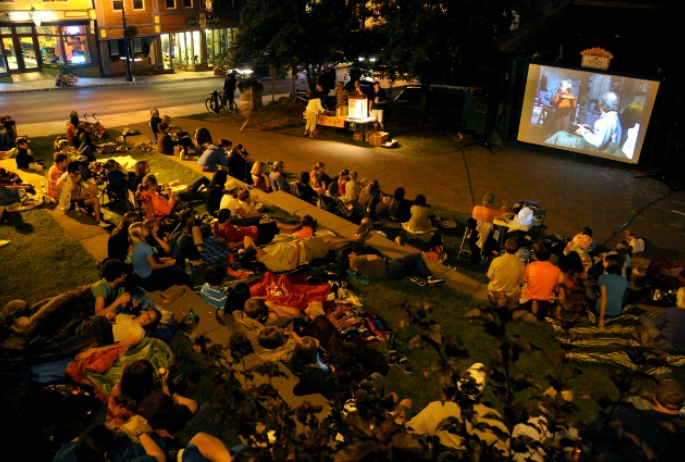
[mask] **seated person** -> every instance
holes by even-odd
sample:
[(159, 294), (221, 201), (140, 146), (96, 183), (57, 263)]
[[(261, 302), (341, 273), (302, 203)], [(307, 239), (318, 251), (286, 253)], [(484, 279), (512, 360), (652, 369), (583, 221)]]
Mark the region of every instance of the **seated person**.
[(405, 199), (405, 189), (401, 187), (395, 190), (390, 207), (390, 218), (392, 221), (396, 221), (404, 223), (409, 221), (411, 217), (411, 209), (412, 205), (411, 201)]
[(224, 187), (228, 178), (227, 172), (219, 169), (213, 176), (211, 181), (207, 187), (205, 195), (205, 203), (207, 212), (214, 216), (219, 212), (222, 199), (224, 195)]
[(101, 267), (103, 278), (91, 286), (91, 291), (95, 299), (95, 316), (114, 317), (118, 311), (122, 311), (131, 300), (131, 296), (126, 290), (124, 283), (128, 275), (128, 266), (123, 261), (115, 260), (106, 260)]
[(60, 193), (59, 201), (60, 207), (65, 213), (73, 209), (80, 212), (81, 208), (92, 207), (95, 219), (98, 225), (105, 228), (110, 224), (101, 219), (100, 203), (97, 194), (91, 195), (88, 188), (82, 187), (79, 175), (81, 169), (82, 163), (78, 161), (70, 161), (67, 167), (67, 173), (66, 171), (57, 183), (63, 183)]
[[(532, 313), (536, 315), (543, 316), (547, 315), (555, 296), (558, 287), (562, 287), (564, 283), (564, 276), (560, 268), (549, 261), (551, 254), (549, 245), (544, 241), (534, 243), (534, 258), (536, 259), (527, 265), (524, 274), (525, 289), (520, 303), (529, 305)], [(559, 290), (557, 299), (563, 300), (564, 294), (563, 290)]]
[(169, 216), (172, 212), (177, 202), (176, 194), (171, 193), (168, 199), (159, 193), (159, 187), (156, 175), (148, 174), (143, 179), (137, 193), (137, 199), (141, 201), (145, 210), (146, 217), (150, 219), (160, 219)]
[(190, 418), (198, 411), (198, 405), (196, 401), (171, 392), (168, 382), (169, 369), (160, 369), (159, 378), (157, 373), (150, 361), (142, 359), (129, 363), (124, 367), (122, 376), (118, 384), (113, 388), (108, 400), (107, 417), (106, 422), (109, 428), (118, 429), (135, 415), (143, 417), (152, 428), (165, 430), (172, 434), (182, 429)]
[(318, 199), (318, 193), (310, 185), (310, 174), (307, 172), (301, 172), (298, 180), (295, 185), (295, 195), (299, 198), (308, 202), (312, 203), (316, 203)]
[(600, 290), (600, 298), (596, 301), (595, 310), (598, 315), (597, 322), (600, 329), (605, 328), (605, 318), (619, 316), (625, 303), (627, 293), (628, 285), (627, 279), (621, 275), (621, 259), (616, 255), (608, 255), (604, 261), (605, 274), (600, 276), (598, 282)]
[(244, 243), (244, 238), (248, 236), (259, 245), (263, 245), (272, 241), (275, 235), (279, 233), (280, 224), (273, 222), (260, 223), (250, 226), (237, 226), (232, 223), (232, 217), (229, 210), (224, 209), (219, 211), (218, 220), (214, 222), (213, 229), (217, 242), (221, 245), (225, 244), (230, 249), (243, 247)]
[(409, 276), (411, 282), (419, 286), (424, 287), (430, 285), (441, 284), (446, 281), (441, 278), (435, 277), (426, 264), (420, 253), (412, 253), (400, 258), (390, 259), (386, 259), (374, 254), (364, 254), (360, 255), (355, 252), (351, 251), (344, 251), (341, 259), (344, 262), (349, 262), (349, 268), (353, 271), (365, 277), (371, 277), (379, 279), (384, 279), (399, 280)]
[(613, 155), (616, 151), (620, 151), (620, 143), (622, 139), (622, 126), (617, 112), (619, 107), (619, 96), (615, 93), (610, 91), (603, 94), (598, 101), (599, 109), (601, 114), (592, 127), (588, 125), (578, 125), (573, 134), (563, 130), (557, 132), (544, 142), (547, 144), (592, 152), (602, 152)]
[(305, 265), (314, 260), (325, 257), (332, 250), (339, 250), (351, 243), (360, 241), (360, 235), (352, 238), (338, 237), (327, 235), (320, 237), (314, 237), (275, 243), (262, 248), (258, 247), (250, 237), (245, 237), (244, 244), (245, 250), (252, 249), (252, 251), (248, 256), (265, 265), (270, 272), (282, 272), (291, 271), (301, 265)]
[(345, 192), (344, 197), (346, 201), (351, 202), (357, 202), (364, 180), (358, 181), (358, 172), (352, 171), (349, 175), (349, 179), (345, 185)]
[(104, 169), (106, 173), (106, 177), (108, 185), (107, 186), (109, 193), (123, 199), (125, 199), (127, 195), (126, 189), (127, 191), (128, 180), (127, 176), (121, 169), (121, 165), (113, 159), (110, 159), (104, 163)]
[(228, 166), (229, 174), (240, 181), (251, 182), (249, 165), (247, 158), (249, 154), (244, 148), (242, 144), (238, 144), (233, 147), (229, 153)]
[(310, 172), (310, 182), (313, 188), (318, 192), (321, 190), (327, 191), (328, 186), (331, 182), (331, 178), (325, 173), (326, 167), (323, 162), (317, 162), (314, 166), (312, 172)]
[(290, 186), (287, 181), (286, 177), (284, 173), (284, 163), (280, 160), (273, 163), (269, 176), (269, 180), (271, 187), (272, 191), (277, 191), (281, 190), (286, 192), (290, 192)]
[(414, 203), (410, 209), (411, 217), (409, 221), (405, 223), (402, 223), (402, 227), (408, 232), (412, 234), (425, 234), (434, 230), (431, 219), (435, 216), (431, 208), (427, 203), (424, 195), (420, 194), (415, 198)]
[(228, 168), (228, 158), (226, 152), (221, 148), (213, 144), (212, 138), (208, 130), (204, 128), (199, 128), (195, 134), (195, 138), (197, 146), (205, 150), (198, 159), (197, 164), (201, 171), (206, 172), (215, 172), (220, 169)]
[(509, 237), (504, 244), (505, 254), (493, 259), (487, 272), (487, 276), (490, 281), (488, 287), (488, 292), (489, 298), (497, 303), (501, 303), (505, 306), (516, 306), (521, 294), (520, 286), (523, 282), (525, 268), (525, 264), (515, 255), (518, 249), (518, 245), (515, 239)]
[(97, 151), (97, 146), (93, 143), (91, 135), (88, 131), (84, 131), (78, 135), (79, 144), (78, 151), (87, 158), (88, 162), (95, 162), (96, 160), (95, 154)]
[(155, 309), (151, 309), (142, 312), (136, 316), (127, 314), (118, 314), (111, 318), (112, 337), (115, 343), (103, 346), (89, 349), (75, 356), (77, 361), (84, 361), (96, 352), (107, 350), (114, 348), (120, 348), (119, 357), (123, 357), (128, 350), (144, 338), (147, 330), (153, 330), (154, 326), (158, 323), (161, 316), (160, 312)]
[(501, 210), (494, 210), (491, 206), (495, 200), (495, 194), (489, 193), (484, 195), (482, 202), (482, 205), (475, 206), (472, 211), (472, 218), (480, 222), (493, 224), (494, 219), (511, 215), (509, 212)]
[(130, 246), (129, 237), (129, 226), (136, 222), (142, 221), (142, 215), (138, 212), (126, 212), (122, 217), (119, 223), (112, 231), (108, 239), (108, 258), (115, 260), (125, 261), (128, 255), (128, 251)]
[[(236, 184), (231, 184), (226, 187), (226, 192), (223, 196), (220, 203), (220, 210), (226, 209), (230, 211), (233, 216), (234, 223), (241, 226), (250, 226), (259, 223), (261, 218), (261, 213), (248, 207), (246, 211), (242, 206), (238, 195), (242, 192), (240, 186)], [(247, 196), (249, 198), (249, 191)]]
[(192, 266), (198, 266), (202, 264), (202, 258), (201, 254), (203, 241), (201, 231), (196, 225), (195, 215), (190, 209), (180, 214), (180, 228), (173, 232), (169, 238), (169, 246), (171, 249), (171, 256), (178, 267), (182, 268), (186, 261), (190, 261)]
[(266, 326), (257, 333), (257, 345), (253, 345), (256, 355), (262, 359), (270, 361), (289, 361), (295, 348), (296, 341), (291, 330), (286, 332), (283, 328), (276, 326)]
[(269, 177), (265, 174), (265, 163), (258, 161), (253, 164), (251, 171), (251, 179), (254, 186), (261, 190), (270, 193), (271, 189)]
[(331, 380), (327, 380), (331, 375), (331, 368), (321, 360), (318, 343), (313, 337), (304, 337), (295, 343), (294, 349), (291, 357), (287, 364), (290, 369), (299, 379), (298, 383), (293, 389), (294, 396), (302, 396), (317, 393), (319, 393), (329, 400), (334, 399), (336, 390), (335, 383)]
[(584, 227), (581, 232), (574, 236), (573, 239), (568, 242), (564, 250), (564, 254), (567, 255), (570, 251), (580, 249), (586, 252), (590, 251), (594, 248), (595, 244), (592, 237), (593, 235), (592, 229), (588, 227)]
[(134, 223), (129, 229), (131, 241), (130, 259), (133, 265), (135, 277), (133, 282), (148, 291), (160, 290), (164, 290), (174, 285), (185, 285), (189, 287), (193, 287), (193, 283), (185, 272), (177, 266), (174, 258), (166, 258), (158, 262), (155, 257), (155, 254), (151, 246), (146, 242), (146, 238), (150, 235), (148, 228), (142, 223)]
[(132, 171), (129, 172), (128, 177), (128, 189), (135, 193), (138, 189), (146, 175), (150, 174), (151, 170), (149, 163), (145, 160), (138, 160), (134, 165)]
[(346, 191), (346, 184), (349, 180), (350, 173), (348, 169), (343, 169), (339, 174), (336, 182), (337, 184), (337, 194), (335, 194), (341, 198), (344, 198)]
[(159, 123), (157, 127), (159, 131), (157, 138), (157, 149), (160, 154), (169, 155), (174, 155), (174, 146), (178, 144), (177, 142), (174, 142), (169, 132), (169, 125), (165, 123)]
[(322, 189), (319, 191), (317, 207), (330, 213), (336, 214), (337, 210), (337, 205), (335, 197), (330, 195), (332, 190), (333, 195), (337, 192), (337, 184), (332, 183), (329, 188), (329, 192)]
[(640, 316), (640, 322), (645, 328), (650, 338), (655, 339), (661, 335), (666, 340), (668, 348), (681, 352), (685, 352), (685, 286), (678, 289), (676, 296), (676, 306), (662, 309), (659, 310), (660, 314), (656, 320), (649, 314), (645, 313)]
[(59, 192), (62, 188), (62, 184), (58, 184), (58, 182), (66, 170), (69, 162), (69, 156), (60, 152), (56, 152), (53, 157), (55, 163), (49, 168), (47, 176), (47, 190), (46, 194), (56, 200), (59, 200)]
[(149, 122), (153, 135), (153, 140), (157, 141), (160, 133), (159, 126), (162, 122), (158, 109), (151, 109), (150, 111), (151, 117)]
[(363, 187), (358, 197), (357, 206), (357, 211), (360, 216), (366, 216), (373, 220), (387, 213), (388, 207), (386, 200), (389, 201), (391, 197), (383, 193), (377, 180), (372, 180)]
[[(116, 461), (128, 461), (165, 462), (169, 460), (165, 451), (166, 444), (163, 439), (153, 432), (151, 426), (139, 425), (133, 430), (115, 432), (103, 424), (97, 424), (87, 428), (79, 437), (63, 445), (56, 454), (52, 462), (74, 462), (111, 460)], [(225, 445), (218, 439), (206, 433), (197, 433), (190, 441), (187, 447), (179, 452), (178, 460), (190, 461), (231, 462), (231, 456)], [(136, 437), (138, 442), (133, 442), (132, 437)]]
[(30, 148), (28, 139), (23, 137), (16, 138), (16, 148), (14, 148), (9, 152), (16, 151), (15, 157), (17, 168), (21, 170), (27, 170), (34, 171), (39, 173), (43, 173), (43, 166), (36, 162), (33, 156), (33, 154)]
[[(255, 214), (255, 213), (259, 213), (257, 209), (258, 205), (258, 198), (250, 195), (249, 189), (243, 189), (238, 194), (238, 198), (242, 212), (247, 216), (251, 216)], [(239, 216), (241, 214), (238, 212)]]
[(223, 317), (223, 311), (224, 311), (227, 299), (227, 294), (220, 286), (226, 276), (226, 269), (217, 265), (211, 265), (204, 270), (205, 284), (201, 287), (200, 294), (201, 298), (216, 310), (221, 312), (221, 316)]
[(182, 151), (189, 155), (196, 153), (195, 148), (193, 144), (193, 137), (187, 132), (183, 130), (180, 126), (176, 126), (171, 123), (171, 118), (167, 115), (162, 115), (162, 123), (166, 123), (168, 127), (168, 131), (174, 142), (174, 144), (181, 146)]

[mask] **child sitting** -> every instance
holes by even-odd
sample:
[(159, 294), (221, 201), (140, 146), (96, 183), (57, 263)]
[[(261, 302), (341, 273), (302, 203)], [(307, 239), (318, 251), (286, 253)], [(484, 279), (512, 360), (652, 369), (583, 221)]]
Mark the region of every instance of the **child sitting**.
[(106, 173), (106, 177), (109, 184), (108, 186), (109, 192), (121, 198), (125, 198), (126, 196), (127, 182), (128, 178), (126, 174), (121, 171), (121, 166), (115, 159), (110, 159), (104, 163), (104, 169)]
[(204, 274), (206, 282), (202, 287), (200, 293), (201, 298), (211, 306), (217, 310), (217, 317), (223, 321), (225, 313), (225, 307), (227, 299), (227, 294), (219, 287), (224, 278), (226, 273), (223, 267), (215, 265), (206, 268)]
[(37, 163), (34, 158), (32, 152), (28, 147), (29, 143), (28, 139), (22, 137), (16, 138), (16, 148), (10, 149), (10, 157), (16, 157), (17, 169), (30, 170), (40, 173), (43, 171), (43, 166)]

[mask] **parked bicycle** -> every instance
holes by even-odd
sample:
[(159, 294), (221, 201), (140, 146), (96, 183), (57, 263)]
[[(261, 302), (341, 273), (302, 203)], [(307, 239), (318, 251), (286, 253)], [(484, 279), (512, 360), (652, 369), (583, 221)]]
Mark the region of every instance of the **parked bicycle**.
[(223, 91), (216, 90), (211, 93), (209, 98), (205, 102), (206, 107), (209, 112), (212, 112), (217, 114), (223, 110), (227, 110), (232, 113), (236, 113), (238, 109), (236, 102), (233, 100), (226, 100), (225, 96)]

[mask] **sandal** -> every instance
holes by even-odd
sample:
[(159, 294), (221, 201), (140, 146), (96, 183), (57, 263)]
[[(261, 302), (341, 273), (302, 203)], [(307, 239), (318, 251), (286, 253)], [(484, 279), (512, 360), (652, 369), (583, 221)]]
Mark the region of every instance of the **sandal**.
[(400, 360), (395, 363), (398, 367), (399, 367), (407, 374), (408, 374), (412, 372), (412, 368), (407, 358), (403, 356)]

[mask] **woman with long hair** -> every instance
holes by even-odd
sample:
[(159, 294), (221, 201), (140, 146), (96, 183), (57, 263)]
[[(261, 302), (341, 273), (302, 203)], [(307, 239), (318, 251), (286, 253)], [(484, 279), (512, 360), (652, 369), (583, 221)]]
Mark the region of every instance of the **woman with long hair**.
[(189, 278), (182, 269), (178, 268), (174, 259), (170, 258), (159, 262), (155, 259), (155, 254), (151, 246), (147, 243), (146, 239), (149, 234), (149, 230), (142, 222), (132, 224), (129, 228), (129, 232), (131, 239), (131, 245), (129, 253), (134, 270), (134, 275), (137, 279), (137, 285), (149, 291), (160, 290), (164, 290), (174, 285), (185, 285), (192, 288), (192, 283)]
[(159, 193), (159, 187), (157, 179), (155, 175), (149, 174), (144, 177), (142, 182), (138, 189), (137, 195), (137, 199), (141, 201), (145, 210), (146, 216), (149, 219), (165, 218), (171, 214), (177, 201), (176, 196), (172, 193), (169, 199)]
[(163, 429), (172, 434), (184, 427), (188, 420), (197, 412), (198, 404), (193, 400), (171, 392), (168, 382), (169, 371), (165, 368), (157, 372), (149, 360), (138, 360), (125, 365), (120, 382), (113, 389), (109, 397), (106, 423), (111, 428), (117, 428), (124, 424), (134, 415), (139, 415), (147, 420), (154, 429)]
[(262, 161), (258, 161), (253, 164), (251, 171), (251, 176), (254, 186), (266, 192), (270, 192), (270, 182), (268, 177), (265, 173), (265, 165)]
[(117, 226), (113, 230), (108, 240), (108, 258), (123, 261), (125, 261), (127, 256), (130, 245), (129, 238), (129, 227), (134, 223), (142, 220), (142, 215), (138, 212), (126, 212)]
[(431, 219), (434, 215), (431, 208), (427, 203), (425, 196), (420, 194), (415, 198), (414, 203), (410, 209), (410, 218), (407, 222), (402, 223), (402, 227), (408, 232), (412, 234), (424, 234), (430, 232), (434, 229), (432, 225)]

